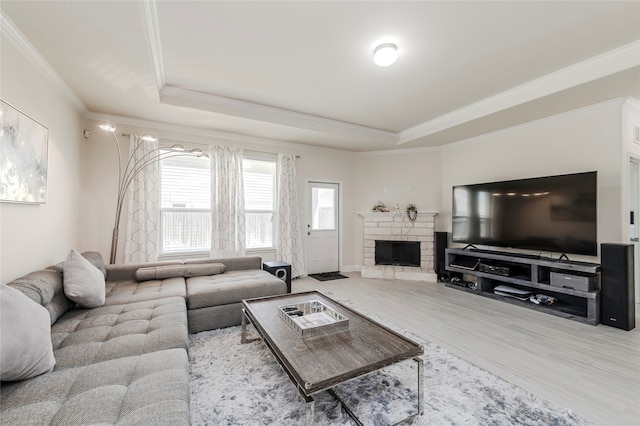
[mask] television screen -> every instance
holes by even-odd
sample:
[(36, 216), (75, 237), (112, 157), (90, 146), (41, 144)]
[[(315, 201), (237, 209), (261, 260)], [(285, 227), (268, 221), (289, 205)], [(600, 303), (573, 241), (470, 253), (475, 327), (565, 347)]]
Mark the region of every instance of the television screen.
[(590, 172), (479, 184), (457, 186), (453, 187), (452, 226), (452, 241), (471, 244), (594, 256), (597, 254), (597, 172)]

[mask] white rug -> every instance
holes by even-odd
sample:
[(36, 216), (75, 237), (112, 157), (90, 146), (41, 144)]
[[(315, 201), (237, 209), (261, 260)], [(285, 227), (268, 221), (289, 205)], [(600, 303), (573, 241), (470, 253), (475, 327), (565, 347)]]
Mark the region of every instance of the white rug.
[[(305, 425), (305, 404), (295, 387), (261, 340), (246, 344), (240, 344), (240, 326), (190, 335), (191, 378), (191, 425)], [(397, 328), (392, 327), (424, 346), (424, 414), (414, 421), (414, 425), (586, 425), (590, 423), (571, 412), (541, 399), (449, 353), (445, 350)], [(365, 425), (386, 425), (394, 423), (417, 411), (417, 365), (412, 359), (385, 369), (334, 388)], [(315, 424), (331, 426), (355, 424), (338, 401), (325, 391), (315, 396)]]

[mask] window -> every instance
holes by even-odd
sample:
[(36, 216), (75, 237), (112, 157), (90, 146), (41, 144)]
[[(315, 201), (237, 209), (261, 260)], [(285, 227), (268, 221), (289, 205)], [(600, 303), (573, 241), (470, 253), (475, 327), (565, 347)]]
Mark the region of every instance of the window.
[[(190, 254), (208, 252), (211, 244), (211, 176), (209, 159), (204, 157), (180, 156), (162, 159), (160, 163), (161, 189), (160, 224), (160, 253), (166, 255)], [(245, 207), (246, 249), (268, 249), (274, 247), (275, 235), (274, 217), (275, 213), (276, 175), (277, 162), (273, 156), (254, 154), (245, 154), (243, 161), (243, 178)]]
[(312, 187), (312, 218), (311, 229), (316, 230), (335, 230), (335, 220), (336, 212), (335, 199), (336, 197), (334, 188), (330, 188)]
[(274, 235), (275, 229), (274, 222), (275, 208), (276, 162), (274, 158), (245, 155), (243, 162), (243, 180), (245, 205), (246, 249), (254, 249), (273, 248), (275, 239)]
[(161, 196), (160, 217), (160, 252), (164, 254), (204, 252), (210, 250), (211, 230), (211, 184), (209, 159), (205, 157), (184, 156), (166, 158), (160, 161)]

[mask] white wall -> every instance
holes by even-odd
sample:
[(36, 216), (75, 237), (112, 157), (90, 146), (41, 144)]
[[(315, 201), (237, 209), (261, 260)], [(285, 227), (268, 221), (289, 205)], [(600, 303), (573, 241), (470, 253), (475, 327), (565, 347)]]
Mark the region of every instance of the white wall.
[(356, 215), (357, 209), (354, 179), (354, 158), (353, 153), (338, 151), (321, 150), (317, 151), (306, 151), (299, 150), (301, 157), (297, 163), (299, 195), (299, 201), (301, 209), (301, 218), (303, 242), (305, 259), (307, 258), (307, 225), (309, 221), (307, 208), (309, 195), (307, 189), (308, 181), (339, 183), (341, 192), (342, 211), (341, 234), (342, 247), (339, 254), (341, 271), (348, 271), (359, 270), (359, 260), (355, 256), (355, 252), (358, 241), (354, 239), (354, 223), (352, 218)]
[[(437, 149), (369, 153), (356, 155), (356, 189), (358, 211), (369, 211), (376, 201), (383, 201), (390, 209), (397, 201), (402, 209), (410, 202), (415, 203), (420, 211), (436, 211), (436, 230), (451, 232), (451, 191), (456, 185), (598, 170), (598, 242), (624, 242), (628, 237), (628, 228), (623, 220), (629, 213), (623, 214), (622, 208), (628, 197), (627, 180), (628, 153), (638, 154), (639, 145), (621, 141), (621, 129), (630, 132), (628, 122), (638, 121), (637, 108), (623, 114), (623, 105), (627, 104), (626, 99), (617, 99), (522, 125)], [(362, 263), (362, 219), (355, 219), (356, 260)], [(582, 257), (586, 260), (595, 261), (593, 257)], [(630, 140), (631, 135), (627, 133), (626, 140)]]
[[(325, 150), (290, 144), (260, 144), (253, 141), (224, 140), (209, 135), (121, 125), (118, 132), (142, 134), (150, 132), (163, 139), (206, 144), (213, 142), (267, 152), (282, 152), (300, 155), (298, 171), (301, 223), (305, 227), (305, 206), (306, 184), (307, 180), (323, 180), (342, 183), (343, 193), (343, 247), (341, 266), (342, 271), (358, 270), (362, 264), (362, 219), (357, 212), (369, 211), (377, 201), (382, 201), (391, 209), (396, 202), (403, 211), (408, 203), (416, 204), (419, 211), (437, 212), (436, 230), (451, 231), (451, 189), (454, 185), (597, 170), (599, 183), (598, 238), (600, 242), (622, 241), (622, 223), (621, 204), (624, 199), (621, 183), (623, 179), (621, 133), (621, 119), (622, 101), (616, 100), (551, 117), (442, 148), (356, 154), (332, 150)], [(97, 249), (107, 256), (110, 242), (116, 186), (115, 166), (116, 158), (111, 136), (97, 129), (98, 122), (86, 121), (94, 136), (84, 145), (87, 162), (92, 165), (83, 180), (87, 185), (87, 202), (83, 211), (82, 240), (84, 247)], [(125, 156), (128, 138), (120, 137)], [(303, 244), (306, 250), (306, 234), (303, 229)], [(262, 257), (270, 259), (269, 252)]]
[[(630, 98), (623, 106), (622, 111), (621, 131), (622, 135), (623, 151), (621, 168), (623, 171), (621, 184), (622, 188), (623, 198), (621, 213), (622, 217), (621, 222), (623, 236), (633, 237), (637, 238), (640, 234), (638, 218), (635, 219), (635, 235), (631, 235), (631, 230), (629, 224), (629, 212), (640, 197), (639, 193), (631, 194), (632, 188), (628, 176), (629, 176), (630, 162), (632, 160), (636, 163), (640, 163), (640, 142), (636, 142), (635, 137), (635, 127), (640, 127), (640, 102), (634, 98)], [(635, 264), (635, 299), (636, 303), (640, 303), (640, 242), (634, 242), (634, 248), (635, 256), (634, 260)], [(630, 243), (630, 238), (620, 240), (621, 242)], [(625, 193), (629, 196), (624, 197)]]
[[(437, 211), (436, 229), (450, 231), (451, 187), (458, 184), (595, 170), (599, 171), (599, 242), (627, 241), (624, 207), (628, 200), (626, 177), (629, 156), (640, 157), (640, 147), (631, 140), (629, 123), (638, 122), (637, 109), (624, 109), (621, 100), (600, 104), (438, 149), (431, 149), (359, 154), (295, 144), (236, 137), (221, 137), (215, 133), (158, 124), (150, 128), (131, 119), (119, 127), (119, 132), (138, 134), (153, 133), (160, 138), (199, 144), (217, 143), (265, 152), (280, 152), (298, 155), (298, 180), (301, 205), (301, 223), (305, 226), (304, 201), (307, 180), (322, 180), (342, 183), (343, 219), (343, 247), (341, 265), (343, 270), (357, 270), (362, 262), (362, 221), (357, 212), (368, 211), (379, 199), (391, 207), (397, 202), (403, 210), (409, 202), (416, 204), (419, 211)], [(48, 199), (45, 205), (0, 204), (0, 278), (4, 282), (34, 270), (63, 260), (71, 246), (82, 250), (98, 250), (108, 259), (117, 184), (116, 156), (112, 136), (99, 130), (95, 120), (85, 120), (48, 80), (7, 41), (2, 39), (0, 96), (49, 128), (49, 162)], [(128, 138), (120, 137), (124, 156), (128, 150)], [(81, 137), (84, 127), (92, 132), (92, 137), (86, 141)]]
[(621, 111), (623, 100), (614, 100), (548, 118), (445, 147), (442, 151), (442, 201), (441, 216), (447, 225), (446, 231), (451, 231), (451, 190), (454, 185), (467, 184), (597, 170), (598, 174), (598, 242), (621, 242), (623, 237), (621, 207), (624, 198), (621, 185), (623, 173), (621, 162), (623, 155), (621, 139)]
[[(622, 146), (622, 154), (620, 160), (620, 166), (623, 172), (621, 178), (622, 194), (629, 194), (629, 184), (628, 180), (629, 172), (629, 164), (632, 159), (640, 163), (640, 143), (636, 142), (634, 132), (636, 127), (640, 127), (640, 102), (633, 98), (629, 98), (622, 106), (621, 128)], [(628, 214), (630, 207), (629, 197), (623, 197), (621, 212), (622, 230), (623, 235), (629, 232)]]
[[(300, 222), (304, 228), (306, 226), (304, 206), (307, 180), (314, 179), (341, 183), (343, 190), (343, 216), (348, 219), (355, 215), (355, 199), (353, 179), (353, 154), (341, 151), (315, 148), (303, 145), (238, 137), (230, 138), (215, 133), (150, 123), (146, 123), (146, 127), (140, 124), (120, 124), (116, 122), (117, 132), (121, 146), (123, 159), (127, 158), (129, 138), (119, 135), (152, 133), (161, 140), (170, 140), (185, 144), (220, 145), (240, 147), (244, 149), (272, 153), (281, 153), (299, 155), (297, 162), (298, 186), (298, 193), (300, 205)], [(115, 203), (117, 192), (117, 155), (113, 138), (110, 134), (102, 131), (98, 127), (101, 121), (87, 120), (84, 125), (92, 134), (91, 138), (83, 143), (83, 159), (92, 166), (86, 168), (83, 177), (83, 190), (86, 202), (82, 209), (82, 220), (81, 224), (82, 246), (100, 251), (105, 259), (109, 257), (111, 234), (115, 213)], [(344, 243), (341, 263), (347, 268), (355, 263), (353, 233), (353, 221), (345, 220), (343, 228)], [(256, 254), (267, 260), (276, 259), (273, 252), (260, 252)], [(120, 241), (124, 241), (125, 219), (120, 225), (121, 236)], [(302, 228), (303, 244), (306, 256), (306, 233)], [(117, 262), (122, 262), (123, 249), (120, 245)]]
[(71, 248), (79, 245), (80, 190), (81, 166), (80, 152), (82, 121), (80, 114), (42, 74), (16, 50), (12, 43), (3, 37), (1, 41), (0, 58), (0, 97), (48, 128), (48, 183), (46, 204), (38, 205), (0, 203), (0, 282), (5, 283), (32, 271), (63, 261)]
[[(405, 212), (408, 204), (415, 204), (419, 212), (439, 212), (441, 208), (442, 173), (440, 149), (427, 149), (425, 150), (415, 150), (384, 152), (377, 152), (356, 154), (355, 171), (355, 178), (356, 214), (351, 219), (355, 221), (353, 240), (355, 247), (355, 257), (361, 266), (363, 261), (363, 218), (357, 212), (369, 212), (377, 202), (382, 201), (392, 212), (395, 204), (399, 204), (400, 211)], [(435, 218), (436, 230), (443, 226), (439, 213)]]

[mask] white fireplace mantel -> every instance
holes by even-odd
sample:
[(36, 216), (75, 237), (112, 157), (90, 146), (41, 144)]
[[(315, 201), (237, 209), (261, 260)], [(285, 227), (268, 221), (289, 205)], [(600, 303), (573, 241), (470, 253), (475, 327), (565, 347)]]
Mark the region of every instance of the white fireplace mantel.
[[(406, 211), (400, 211), (396, 213), (394, 210), (389, 212), (359, 212), (358, 214), (364, 218), (366, 218), (389, 217), (394, 218), (392, 217), (401, 216), (406, 217), (407, 214)], [(434, 217), (439, 213), (435, 212), (426, 212), (418, 211), (418, 216), (423, 217)]]

